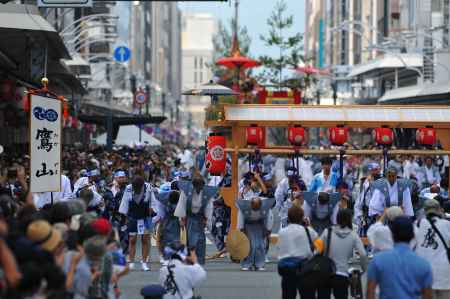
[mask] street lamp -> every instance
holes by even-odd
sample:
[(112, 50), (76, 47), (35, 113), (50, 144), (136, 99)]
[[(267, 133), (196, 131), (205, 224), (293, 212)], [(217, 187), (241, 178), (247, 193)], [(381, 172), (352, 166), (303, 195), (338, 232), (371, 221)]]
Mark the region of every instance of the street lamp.
[(81, 24), (73, 29), (73, 30), (60, 34), (63, 38), (64, 39), (69, 38), (67, 37), (75, 36), (75, 38), (79, 37), (82, 33), (84, 31), (88, 31), (86, 30), (104, 27), (117, 27), (117, 23), (116, 20), (118, 19), (112, 19), (116, 22), (111, 22), (93, 21), (89, 21), (88, 25)]
[(81, 23), (85, 21), (91, 21), (99, 17), (100, 21), (104, 21), (108, 19), (114, 19), (118, 20), (119, 16), (111, 14), (94, 14), (96, 15), (91, 15), (85, 16), (80, 18), (68, 25), (61, 31), (60, 30), (60, 35), (64, 35), (70, 31), (72, 27), (78, 28), (84, 26)]

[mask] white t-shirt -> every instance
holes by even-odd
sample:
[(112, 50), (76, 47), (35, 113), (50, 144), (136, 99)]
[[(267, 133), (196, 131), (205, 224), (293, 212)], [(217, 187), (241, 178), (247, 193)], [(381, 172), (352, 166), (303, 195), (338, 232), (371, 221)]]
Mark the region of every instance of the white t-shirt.
[[(188, 299), (192, 298), (193, 294), (193, 288), (197, 287), (205, 280), (207, 275), (205, 270), (198, 264), (191, 265), (187, 265), (178, 260), (173, 260), (169, 264), (175, 266), (172, 271), (173, 271), (175, 281), (177, 285), (179, 292), (180, 293), (176, 292), (175, 295), (169, 294), (164, 295), (163, 299)], [(162, 266), (160, 270), (160, 284), (164, 286), (166, 280), (169, 274), (168, 271), (168, 267)]]
[[(432, 267), (433, 275), (433, 289), (438, 290), (450, 290), (450, 261), (448, 260), (445, 248), (442, 242), (431, 226), (428, 220), (424, 218), (420, 220), (419, 228), (416, 221), (415, 228), (416, 248), (415, 250), (418, 255), (429, 261)], [(447, 244), (447, 246), (450, 246), (450, 222), (436, 217), (434, 222), (436, 227), (440, 232)]]
[[(279, 259), (289, 257), (296, 257), (307, 258), (312, 256), (310, 245), (304, 226), (296, 224), (289, 224), (287, 227), (283, 228), (279, 231), (279, 240), (278, 244), (279, 248)], [(319, 237), (313, 228), (307, 227), (313, 242)]]
[(36, 193), (33, 195), (33, 199), (35, 206), (39, 209), (41, 209), (44, 205), (49, 204), (52, 202), (52, 196), (53, 198), (53, 203), (60, 202), (68, 201), (72, 199), (72, 193), (70, 180), (67, 176), (63, 175), (61, 175), (61, 191), (59, 192), (50, 192)]

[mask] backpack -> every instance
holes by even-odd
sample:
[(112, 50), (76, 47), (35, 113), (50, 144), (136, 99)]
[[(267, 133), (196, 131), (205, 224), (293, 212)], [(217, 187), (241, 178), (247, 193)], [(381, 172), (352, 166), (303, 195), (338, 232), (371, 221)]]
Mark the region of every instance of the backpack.
[[(329, 282), (331, 277), (335, 274), (336, 270), (336, 266), (334, 261), (328, 256), (329, 252), (331, 238), (332, 228), (328, 228), (327, 241), (327, 245), (324, 254), (316, 254), (302, 263), (300, 270), (301, 279), (306, 285), (311, 286), (320, 287), (327, 286)], [(311, 251), (314, 255), (314, 246), (308, 229), (305, 225), (305, 230), (307, 235), (310, 246)]]

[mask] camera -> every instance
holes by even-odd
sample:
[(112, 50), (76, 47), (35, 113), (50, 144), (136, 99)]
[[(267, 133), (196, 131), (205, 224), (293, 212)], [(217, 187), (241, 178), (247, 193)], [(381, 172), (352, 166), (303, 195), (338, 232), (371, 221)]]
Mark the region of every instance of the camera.
[(9, 179), (13, 179), (17, 177), (17, 169), (13, 168), (9, 168), (8, 171), (7, 176)]

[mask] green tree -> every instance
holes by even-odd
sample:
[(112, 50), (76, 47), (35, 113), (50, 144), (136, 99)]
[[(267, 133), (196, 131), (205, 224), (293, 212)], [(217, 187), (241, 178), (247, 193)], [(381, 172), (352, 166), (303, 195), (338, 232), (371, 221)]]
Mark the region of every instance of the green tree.
[(282, 87), (285, 79), (283, 76), (283, 70), (288, 68), (295, 69), (302, 60), (302, 48), (303, 36), (299, 33), (291, 35), (287, 35), (287, 31), (291, 29), (293, 25), (293, 15), (287, 15), (287, 3), (283, 0), (276, 2), (273, 12), (266, 22), (270, 29), (268, 34), (259, 36), (266, 46), (278, 48), (279, 52), (278, 57), (262, 56), (259, 59), (264, 68), (259, 77), (265, 84), (273, 84)]
[[(225, 24), (221, 21), (219, 21), (218, 26), (218, 30), (216, 34), (213, 38), (214, 53), (213, 56), (213, 63), (207, 65), (213, 72), (214, 76), (228, 80), (232, 77), (233, 73), (229, 72), (226, 68), (216, 65), (214, 62), (220, 58), (230, 56), (233, 42), (233, 29), (235, 26), (235, 21), (233, 17), (228, 24)], [(238, 39), (240, 50), (241, 55), (248, 56), (251, 43), (251, 39), (248, 32), (247, 28), (244, 26), (238, 28)]]

